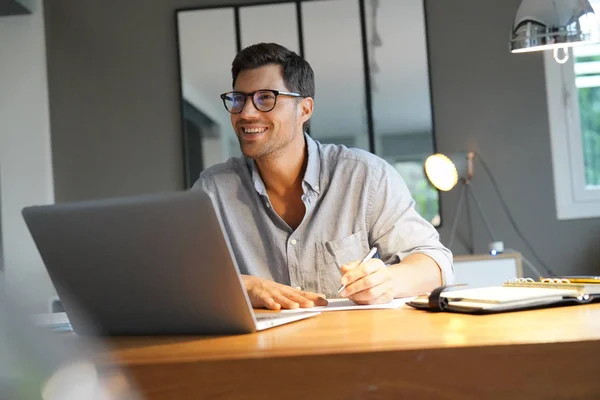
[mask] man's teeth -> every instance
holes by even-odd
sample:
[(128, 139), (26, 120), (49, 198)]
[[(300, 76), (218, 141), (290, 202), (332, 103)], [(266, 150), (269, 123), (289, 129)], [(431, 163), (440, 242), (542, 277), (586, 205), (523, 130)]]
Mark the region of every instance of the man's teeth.
[(250, 128), (252, 129), (247, 128), (243, 128), (244, 132), (247, 133), (261, 133), (265, 131), (266, 131), (267, 128)]

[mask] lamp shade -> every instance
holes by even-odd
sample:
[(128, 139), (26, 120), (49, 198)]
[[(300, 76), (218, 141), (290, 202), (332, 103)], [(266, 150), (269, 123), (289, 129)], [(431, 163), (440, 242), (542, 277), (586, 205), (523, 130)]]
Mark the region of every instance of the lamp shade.
[(459, 153), (448, 155), (439, 153), (429, 156), (426, 160), (424, 166), (426, 175), (433, 186), (442, 191), (448, 191), (455, 187), (460, 178), (468, 183), (471, 179), (473, 170), (472, 162), (474, 155), (471, 151), (468, 153)]
[(519, 8), (513, 25), (510, 46), (511, 52), (516, 53), (562, 48), (593, 43), (600, 41), (600, 24), (588, 0), (523, 0)]

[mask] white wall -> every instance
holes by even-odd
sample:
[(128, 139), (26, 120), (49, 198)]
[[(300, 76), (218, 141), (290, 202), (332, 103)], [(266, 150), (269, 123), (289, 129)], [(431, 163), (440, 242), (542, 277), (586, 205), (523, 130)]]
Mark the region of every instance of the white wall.
[(44, 24), (41, 0), (34, 0), (33, 15), (0, 17), (0, 185), (1, 228), (4, 253), (5, 278), (9, 290), (18, 295), (25, 309), (32, 311), (44, 311), (49, 296), (54, 295), (54, 290), (35, 246), (21, 216), (21, 209), (26, 205), (52, 203), (54, 199), (51, 155)]

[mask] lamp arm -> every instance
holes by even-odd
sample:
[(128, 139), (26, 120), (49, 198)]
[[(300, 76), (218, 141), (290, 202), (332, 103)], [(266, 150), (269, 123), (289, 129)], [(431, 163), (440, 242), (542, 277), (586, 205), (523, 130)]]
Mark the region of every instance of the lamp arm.
[(466, 188), (464, 188), (468, 185), (461, 185), (461, 189), (455, 210), (455, 213), (454, 218), (450, 232), (450, 236), (447, 248), (451, 248), (451, 247), (453, 243), (459, 217), (463, 200), (464, 200), (464, 195)]
[(481, 206), (481, 204), (476, 196), (474, 192), (471, 188), (469, 184), (466, 185), (468, 192), (474, 200), (480, 215), (489, 234), (492, 241), (497, 242), (496, 237), (492, 230), (491, 225), (488, 220)]

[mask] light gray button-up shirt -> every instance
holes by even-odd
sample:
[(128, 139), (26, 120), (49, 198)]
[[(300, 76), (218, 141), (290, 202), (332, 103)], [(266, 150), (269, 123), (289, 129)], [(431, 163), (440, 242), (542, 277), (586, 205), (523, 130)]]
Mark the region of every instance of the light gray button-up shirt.
[(305, 135), (308, 152), (308, 160), (304, 178), (302, 200), (306, 209), (305, 216), (295, 231), (274, 211), (254, 160), (242, 157), (229, 159), (226, 163), (213, 166), (203, 171), (193, 189), (203, 189), (210, 193), (221, 217), (241, 273), (256, 276), (306, 290), (325, 294), (336, 298), (341, 276), (339, 269), (344, 264), (364, 258), (372, 246), (377, 246), (379, 256), (385, 264), (394, 264), (414, 253), (426, 254), (435, 260), (441, 268), (444, 284), (452, 283), (454, 275), (451, 252), (440, 243), (437, 230), (414, 210), (414, 202), (405, 183), (397, 171), (384, 160), (368, 152), (339, 145), (322, 144)]

